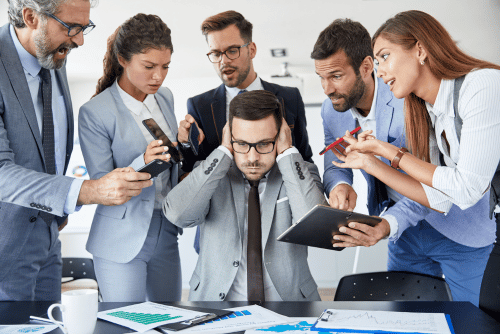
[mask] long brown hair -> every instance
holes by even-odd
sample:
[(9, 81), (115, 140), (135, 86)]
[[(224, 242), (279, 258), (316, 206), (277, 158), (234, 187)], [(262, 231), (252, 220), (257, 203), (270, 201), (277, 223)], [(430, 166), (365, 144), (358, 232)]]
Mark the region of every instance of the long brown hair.
[(98, 81), (96, 92), (93, 97), (100, 93), (113, 84), (117, 78), (119, 78), (123, 72), (123, 68), (118, 61), (118, 55), (122, 57), (125, 61), (130, 61), (133, 55), (143, 53), (152, 48), (157, 49), (167, 48), (173, 53), (173, 46), (171, 40), (171, 32), (167, 25), (156, 15), (148, 15), (139, 13), (125, 22), (108, 38), (107, 45), (107, 50), (103, 62), (104, 71), (103, 75)]
[[(445, 79), (453, 79), (463, 76), (475, 69), (491, 68), (500, 70), (500, 66), (495, 64), (471, 57), (460, 50), (444, 27), (433, 16), (421, 11), (412, 10), (399, 13), (385, 22), (376, 32), (372, 38), (372, 48), (378, 37), (382, 37), (392, 43), (399, 45), (408, 50), (413, 47), (419, 41), (427, 53), (426, 63), (433, 75), (440, 80)], [(429, 147), (429, 133), (431, 124), (424, 100), (411, 92), (405, 99), (405, 125), (407, 145), (414, 155), (425, 161), (430, 162)]]

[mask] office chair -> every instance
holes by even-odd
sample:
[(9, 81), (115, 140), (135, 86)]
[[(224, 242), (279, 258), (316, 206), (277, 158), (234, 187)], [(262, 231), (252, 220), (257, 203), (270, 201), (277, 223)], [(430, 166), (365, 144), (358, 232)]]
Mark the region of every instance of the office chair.
[(452, 297), (450, 289), (448, 285), (443, 278), (410, 272), (394, 271), (389, 272), (377, 272), (348, 275), (343, 277), (339, 282), (334, 299), (334, 301), (452, 301)]
[[(94, 289), (99, 290), (95, 273), (94, 269), (93, 260), (89, 258), (71, 258), (62, 258), (63, 263), (62, 268), (62, 275), (63, 279), (62, 288), (62, 292), (70, 290), (81, 289)], [(69, 278), (73, 279), (65, 283), (64, 280)]]

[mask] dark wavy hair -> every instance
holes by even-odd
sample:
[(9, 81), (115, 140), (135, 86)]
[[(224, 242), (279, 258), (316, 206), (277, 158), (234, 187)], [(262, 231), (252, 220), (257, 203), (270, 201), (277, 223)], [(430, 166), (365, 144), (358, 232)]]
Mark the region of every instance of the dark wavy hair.
[(373, 53), (370, 35), (364, 26), (358, 22), (347, 19), (337, 19), (321, 32), (315, 44), (310, 57), (315, 60), (323, 60), (340, 51), (344, 51), (348, 59), (356, 74), (358, 76), (361, 64), (367, 56), (373, 57)]
[(161, 49), (165, 48), (173, 52), (173, 47), (171, 39), (171, 31), (165, 23), (156, 15), (150, 15), (139, 13), (125, 22), (108, 38), (107, 45), (107, 50), (103, 62), (104, 71), (103, 75), (98, 81), (96, 92), (93, 97), (100, 93), (113, 84), (117, 78), (119, 78), (123, 72), (123, 68), (118, 61), (118, 55), (127, 61), (130, 61), (133, 55), (146, 52), (150, 49)]
[(246, 120), (260, 120), (272, 115), (275, 119), (278, 133), (281, 127), (283, 119), (283, 115), (282, 106), (277, 97), (271, 92), (264, 90), (256, 90), (254, 91), (250, 91), (239, 94), (230, 102), (229, 111), (229, 125), (232, 134), (232, 125), (234, 117)]

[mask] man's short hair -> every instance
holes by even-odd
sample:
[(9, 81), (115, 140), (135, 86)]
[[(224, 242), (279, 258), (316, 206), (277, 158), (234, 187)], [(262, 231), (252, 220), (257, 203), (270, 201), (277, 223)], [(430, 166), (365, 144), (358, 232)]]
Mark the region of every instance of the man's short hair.
[[(26, 27), (24, 21), (22, 12), (24, 8), (28, 8), (33, 9), (36, 13), (40, 14), (44, 13), (49, 14), (56, 14), (59, 8), (59, 6), (66, 2), (71, 0), (8, 0), (9, 6), (8, 11), (9, 21), (14, 27), (18, 28), (22, 28)], [(97, 4), (98, 0), (88, 0), (93, 8)]]
[(263, 119), (271, 115), (275, 118), (278, 133), (282, 125), (283, 117), (282, 106), (277, 97), (271, 92), (263, 90), (256, 90), (239, 94), (231, 101), (229, 109), (229, 125), (232, 134), (232, 124), (234, 118), (238, 118), (251, 121)]
[(202, 34), (206, 37), (208, 33), (215, 31), (219, 31), (224, 29), (233, 24), (239, 29), (240, 35), (245, 42), (252, 42), (252, 31), (253, 25), (243, 17), (243, 15), (235, 11), (230, 10), (212, 16), (208, 18), (203, 22), (201, 26)]
[(321, 32), (315, 44), (310, 57), (315, 60), (322, 60), (327, 58), (340, 51), (344, 51), (348, 59), (356, 74), (358, 74), (362, 61), (368, 56), (373, 57), (373, 50), (371, 44), (371, 39), (369, 34), (365, 27), (358, 22), (347, 19), (337, 19), (331, 23), (328, 27)]

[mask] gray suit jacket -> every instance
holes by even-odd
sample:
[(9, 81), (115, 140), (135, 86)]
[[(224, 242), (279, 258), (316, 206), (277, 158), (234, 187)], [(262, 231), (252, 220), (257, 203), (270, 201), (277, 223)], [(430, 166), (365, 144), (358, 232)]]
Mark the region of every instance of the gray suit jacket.
[[(120, 96), (115, 83), (113, 85), (86, 103), (80, 108), (78, 125), (80, 142), (87, 169), (92, 179), (98, 179), (116, 168), (131, 166), (136, 170), (144, 165), (143, 155), (148, 144), (136, 122)], [(113, 206), (98, 205), (95, 213), (86, 248), (91, 253), (96, 256), (120, 263), (126, 263), (133, 259), (140, 251), (146, 239), (154, 207), (155, 197), (155, 185), (142, 189), (141, 194), (133, 198), (123, 205)], [(177, 135), (177, 123), (174, 112), (173, 95), (169, 89), (161, 87), (155, 95), (156, 99), (168, 125), (175, 135)], [(178, 175), (178, 165), (174, 164), (171, 168), (158, 176), (154, 182), (167, 182), (170, 177), (172, 186), (177, 185)]]
[[(190, 282), (190, 300), (224, 300), (233, 283), (238, 267), (234, 265), (235, 261), (241, 261), (243, 249), (243, 234), (246, 215), (244, 201), (245, 196), (244, 179), (241, 172), (228, 156), (217, 148), (175, 188), (168, 195), (164, 204), (164, 212), (170, 221), (180, 227), (201, 226), (200, 252), (198, 261)], [(315, 281), (311, 275), (307, 261), (307, 246), (276, 241), (277, 237), (317, 204), (326, 204), (320, 177), (314, 165), (303, 160), (300, 154), (295, 153), (284, 157), (270, 170), (262, 206), (262, 230), (263, 262), (278, 293), (283, 301), (307, 301), (320, 300)], [(298, 173), (300, 169), (303, 173), (303, 180)]]
[[(59, 224), (65, 220), (64, 213), (64, 205), (73, 178), (60, 175), (50, 175), (45, 173), (46, 169), (42, 144), (42, 139), (27, 81), (7, 24), (0, 28), (0, 232), (0, 281), (8, 273), (13, 263), (19, 256), (34, 225), (37, 220), (40, 210), (48, 211), (57, 216), (56, 219)], [(65, 68), (55, 71), (58, 81), (60, 82), (66, 106), (68, 134), (67, 132), (65, 174), (73, 146), (74, 124), (72, 106), (70, 97)]]

